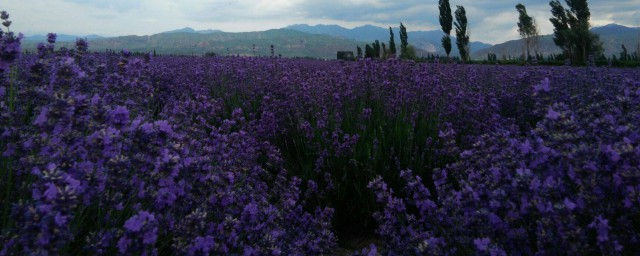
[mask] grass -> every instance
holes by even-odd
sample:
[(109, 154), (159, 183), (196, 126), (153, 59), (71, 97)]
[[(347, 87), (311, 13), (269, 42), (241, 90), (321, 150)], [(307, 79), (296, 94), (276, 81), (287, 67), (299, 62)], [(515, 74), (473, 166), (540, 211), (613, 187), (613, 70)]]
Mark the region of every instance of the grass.
[[(14, 191), (24, 191), (20, 187), (21, 182), (14, 182), (13, 162), (10, 157), (5, 157), (3, 151), (0, 151), (0, 188), (3, 188), (0, 197), (0, 201), (2, 205), (2, 211), (0, 212), (3, 225), (3, 227), (11, 227), (13, 224), (10, 217), (11, 202), (16, 202), (18, 198), (22, 198), (15, 194)], [(9, 89), (5, 99), (9, 112), (9, 114), (14, 112), (16, 107), (16, 102), (18, 70), (14, 67), (12, 67), (9, 73)], [(8, 144), (4, 141), (0, 141), (0, 149), (5, 150)]]
[[(353, 232), (363, 231), (371, 234), (376, 225), (370, 214), (378, 209), (373, 192), (367, 188), (368, 183), (380, 174), (393, 187), (400, 189), (399, 170), (412, 169), (415, 174), (422, 176), (430, 183), (431, 171), (438, 165), (433, 145), (426, 142), (438, 140), (438, 122), (435, 113), (422, 114), (413, 119), (411, 114), (420, 110), (419, 106), (405, 107), (398, 113), (391, 114), (387, 111), (390, 106), (381, 100), (370, 100), (362, 98), (339, 109), (335, 109), (328, 115), (335, 117), (338, 113), (343, 117), (340, 123), (331, 120), (327, 128), (318, 127), (315, 122), (310, 122), (314, 132), (310, 141), (301, 131), (297, 130), (276, 139), (275, 144), (280, 148), (285, 160), (285, 166), (290, 173), (300, 177), (304, 180), (313, 180), (323, 185), (324, 173), (330, 173), (335, 190), (331, 191), (322, 201), (336, 209), (334, 224), (340, 237), (354, 236)], [(349, 135), (357, 134), (359, 137), (351, 152), (344, 154), (337, 152), (331, 140), (324, 136), (338, 129)], [(319, 171), (316, 162), (325, 150), (329, 153)], [(370, 119), (363, 119), (361, 114), (365, 108), (371, 109)]]

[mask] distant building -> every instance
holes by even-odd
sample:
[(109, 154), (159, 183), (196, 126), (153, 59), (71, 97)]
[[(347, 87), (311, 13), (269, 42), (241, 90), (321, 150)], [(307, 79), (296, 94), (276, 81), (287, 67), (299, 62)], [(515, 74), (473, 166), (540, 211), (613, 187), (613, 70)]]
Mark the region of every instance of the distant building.
[(355, 60), (355, 56), (353, 52), (354, 51), (338, 51), (337, 54), (337, 59), (342, 60), (349, 60), (347, 61)]

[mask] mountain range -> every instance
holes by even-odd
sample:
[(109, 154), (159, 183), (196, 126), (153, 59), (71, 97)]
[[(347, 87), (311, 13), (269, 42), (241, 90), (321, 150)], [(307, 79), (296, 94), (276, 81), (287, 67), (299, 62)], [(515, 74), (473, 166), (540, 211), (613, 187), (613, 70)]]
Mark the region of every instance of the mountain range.
[(161, 33), (181, 33), (179, 32), (188, 33), (207, 34), (222, 32), (224, 31), (218, 30), (209, 29), (205, 30), (193, 30), (195, 29), (188, 27), (184, 27), (186, 28), (179, 29), (163, 32)]
[[(319, 25), (311, 26), (304, 24), (291, 25), (286, 28), (314, 34), (323, 34), (341, 38), (345, 38), (365, 42), (370, 44), (378, 39), (381, 43), (388, 43), (390, 38), (389, 29), (370, 25), (367, 25), (350, 29), (345, 28), (335, 25)], [(409, 43), (415, 46), (425, 53), (430, 54), (446, 55), (444, 48), (441, 47), (441, 39), (443, 36), (443, 32), (439, 30), (433, 30), (431, 31), (411, 31), (407, 32), (408, 39)], [(491, 47), (491, 45), (483, 42), (474, 41), (470, 43), (470, 48), (474, 51)], [(399, 27), (392, 28), (394, 35), (394, 40), (398, 46), (400, 42), (399, 33)], [(456, 49), (456, 38), (452, 36), (452, 42), (453, 48), (451, 54), (453, 56), (460, 56)]]
[[(159, 54), (201, 55), (210, 52), (220, 55), (270, 56), (270, 46), (274, 45), (275, 54), (287, 57), (306, 57), (334, 59), (337, 51), (351, 50), (355, 52), (357, 45), (364, 49), (365, 44), (370, 44), (377, 40), (384, 44), (389, 42), (389, 29), (370, 25), (350, 29), (335, 25), (314, 25), (298, 24), (279, 29), (274, 29), (265, 31), (232, 33), (218, 30), (195, 30), (189, 27), (145, 36), (102, 37), (95, 35), (84, 36), (89, 42), (90, 49), (96, 51), (107, 49), (117, 50), (125, 48), (131, 51), (147, 52), (155, 50)], [(630, 53), (635, 52), (640, 44), (640, 28), (632, 28), (614, 24), (593, 28), (592, 31), (599, 34), (604, 47), (606, 56), (619, 55), (623, 43)], [(418, 57), (430, 54), (445, 55), (444, 50), (441, 46), (440, 40), (443, 34), (439, 29), (432, 31), (408, 31), (408, 42), (416, 47)], [(521, 39), (494, 45), (478, 42), (471, 42), (472, 59), (485, 59), (488, 53), (495, 53), (498, 58), (522, 54), (523, 43)], [(539, 38), (538, 52), (546, 55), (562, 51), (552, 42), (553, 35), (544, 35)], [(46, 41), (46, 36), (27, 36), (23, 42), (23, 48), (31, 51), (35, 50), (37, 43)], [(67, 35), (58, 35), (57, 46), (71, 48), (77, 36)], [(400, 43), (398, 28), (392, 28), (398, 48)], [(453, 45), (451, 56), (457, 56), (458, 52), (455, 46), (455, 37), (452, 37)]]
[[(97, 35), (92, 34), (92, 35), (83, 36), (79, 36), (63, 34), (57, 34), (56, 42), (75, 42), (77, 38), (84, 38), (90, 40), (102, 39), (106, 37), (104, 37)], [(33, 36), (28, 36), (24, 37), (23, 41), (33, 41), (42, 42), (47, 40), (47, 36), (45, 35), (31, 35)]]
[[(231, 33), (212, 30), (198, 31), (188, 28), (144, 36), (137, 36), (133, 35), (95, 39), (88, 39), (90, 50), (94, 51), (127, 49), (133, 52), (147, 52), (154, 51), (159, 54), (192, 55), (201, 55), (212, 52), (220, 55), (271, 56), (271, 45), (273, 45), (275, 54), (290, 57), (336, 58), (336, 52), (343, 50), (356, 50), (357, 41), (348, 39), (340, 39), (325, 35), (316, 35), (289, 29), (278, 29), (256, 32)], [(31, 51), (35, 51), (37, 44), (47, 39), (38, 41), (28, 40), (23, 41), (23, 48)], [(56, 43), (56, 47), (74, 48), (74, 42), (61, 41)]]
[[(599, 35), (604, 49), (604, 56), (609, 57), (615, 55), (619, 56), (622, 51), (622, 45), (625, 45), (629, 53), (640, 52), (640, 28), (635, 28), (614, 24), (610, 24), (604, 26), (591, 28), (591, 31)], [(477, 59), (482, 59), (486, 58), (488, 53), (494, 53), (499, 59), (505, 57), (505, 58), (519, 56), (523, 53), (523, 39), (512, 40), (483, 49), (472, 52), (472, 58)], [(546, 57), (550, 54), (558, 54), (563, 51), (553, 42), (553, 35), (544, 35), (539, 38), (538, 45), (538, 52), (542, 54)]]

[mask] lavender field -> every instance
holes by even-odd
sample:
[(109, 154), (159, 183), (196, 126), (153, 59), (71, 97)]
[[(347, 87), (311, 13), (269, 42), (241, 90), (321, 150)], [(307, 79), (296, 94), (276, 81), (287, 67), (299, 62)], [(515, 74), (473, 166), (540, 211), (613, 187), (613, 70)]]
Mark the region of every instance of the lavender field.
[[(85, 40), (78, 40), (75, 49), (55, 50), (55, 35), (34, 54), (21, 54), (17, 35), (5, 33), (0, 44), (0, 255), (94, 254), (161, 255), (330, 255), (350, 245), (353, 254), (382, 255), (544, 255), (636, 254), (640, 249), (640, 70), (602, 67), (567, 67), (472, 65), (363, 60), (352, 62), (322, 61), (261, 57), (182, 57), (135, 55), (128, 52), (91, 53)], [(357, 236), (371, 237), (370, 243), (354, 249), (347, 241)]]

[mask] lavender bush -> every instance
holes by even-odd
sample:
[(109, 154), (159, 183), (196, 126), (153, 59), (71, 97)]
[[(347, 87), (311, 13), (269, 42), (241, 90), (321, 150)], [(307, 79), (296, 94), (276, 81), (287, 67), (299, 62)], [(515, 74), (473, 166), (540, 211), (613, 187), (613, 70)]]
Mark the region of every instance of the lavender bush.
[[(336, 240), (330, 226), (333, 210), (325, 207), (307, 209), (299, 179), (287, 175), (277, 149), (248, 132), (249, 128), (240, 115), (218, 119), (220, 105), (213, 100), (201, 105), (171, 97), (173, 89), (157, 85), (166, 82), (152, 78), (152, 59), (88, 53), (86, 41), (78, 40), (76, 49), (55, 51), (55, 35), (51, 34), (46, 45), (41, 45), (38, 55), (25, 56), (11, 64), (11, 76), (4, 76), (1, 85), (2, 128), (1, 133), (2, 212), (1, 255), (44, 254), (239, 254), (253, 255), (274, 254), (323, 254), (335, 247)], [(16, 95), (8, 95), (6, 87)], [(243, 113), (239, 108), (233, 113)]]
[[(639, 130), (640, 72), (634, 69), (428, 64), (398, 61), (330, 62), (276, 58), (157, 56), (126, 51), (92, 53), (86, 40), (78, 39), (74, 49), (56, 49), (56, 35), (51, 33), (35, 54), (20, 55), (20, 37), (7, 31), (0, 34), (0, 239), (0, 255), (45, 254), (186, 254), (301, 255), (334, 254), (339, 246), (354, 249), (355, 254), (379, 255), (416, 254), (494, 255), (571, 254), (633, 254), (638, 249), (640, 170)], [(348, 238), (373, 236), (377, 244), (355, 249)]]
[[(540, 118), (535, 127), (524, 134), (516, 125), (496, 126), (494, 131), (477, 137), (474, 145), (466, 150), (459, 150), (460, 157), (458, 161), (434, 172), (437, 197), (425, 188), (420, 179), (407, 170), (400, 175), (405, 181), (404, 196), (397, 197), (380, 177), (369, 184), (377, 193), (377, 200), (386, 207), (375, 215), (380, 225), (378, 232), (387, 243), (389, 253), (412, 254), (490, 254), (495, 255), (530, 254), (634, 254), (638, 249), (638, 232), (640, 216), (638, 190), (640, 183), (638, 139), (640, 88), (636, 76), (615, 70), (600, 69), (578, 79), (552, 72), (538, 83), (533, 84), (530, 97), (536, 103), (531, 112)], [(577, 70), (558, 70), (571, 73)]]

